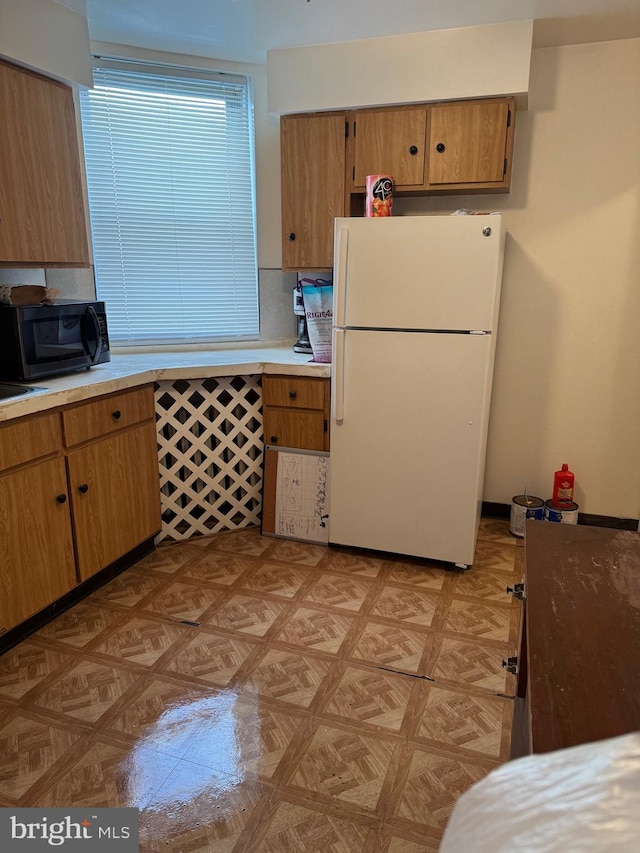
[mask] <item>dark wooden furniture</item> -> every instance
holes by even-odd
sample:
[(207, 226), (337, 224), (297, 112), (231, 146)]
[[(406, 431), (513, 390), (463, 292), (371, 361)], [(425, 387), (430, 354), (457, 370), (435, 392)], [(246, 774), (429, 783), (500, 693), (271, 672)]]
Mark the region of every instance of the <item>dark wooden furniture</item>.
[(617, 736), (640, 729), (640, 534), (616, 529), (526, 521), (525, 535), (525, 618), (518, 658), (519, 676), (512, 742), (512, 758), (533, 752), (540, 753)]

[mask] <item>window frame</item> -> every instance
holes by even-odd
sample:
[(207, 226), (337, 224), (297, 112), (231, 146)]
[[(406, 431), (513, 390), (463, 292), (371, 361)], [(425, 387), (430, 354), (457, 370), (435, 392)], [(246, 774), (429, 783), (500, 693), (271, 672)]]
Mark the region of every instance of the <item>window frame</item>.
[[(245, 334), (228, 333), (207, 335), (195, 334), (188, 337), (114, 337), (110, 327), (110, 343), (113, 349), (157, 349), (195, 348), (199, 345), (207, 345), (213, 348), (236, 342), (254, 342), (260, 340), (260, 307), (256, 200), (257, 190), (255, 136), (255, 107), (252, 78), (250, 74), (222, 71), (194, 66), (188, 66), (123, 57), (95, 54), (91, 56), (93, 70), (100, 69), (139, 73), (164, 77), (179, 78), (237, 84), (245, 87), (247, 100), (248, 144), (249, 148), (248, 163), (250, 170), (249, 181), (251, 198), (252, 244), (253, 273), (251, 283), (254, 293), (251, 305), (254, 310), (255, 330)], [(91, 221), (91, 203), (89, 189), (89, 178), (87, 169), (87, 196), (89, 204), (88, 210), (92, 237), (97, 299), (106, 301), (107, 313), (109, 308), (108, 299), (99, 292), (95, 246)], [(86, 153), (83, 116), (80, 109), (79, 122), (83, 132), (83, 150), (86, 164)], [(226, 292), (233, 297), (233, 287)]]

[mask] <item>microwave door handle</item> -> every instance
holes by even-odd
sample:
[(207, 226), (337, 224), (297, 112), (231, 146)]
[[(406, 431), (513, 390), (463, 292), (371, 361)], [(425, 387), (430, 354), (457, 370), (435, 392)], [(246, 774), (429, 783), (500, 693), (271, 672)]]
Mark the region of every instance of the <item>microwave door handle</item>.
[(85, 316), (88, 316), (92, 323), (95, 332), (96, 340), (96, 348), (93, 354), (89, 353), (88, 341), (87, 337), (83, 332), (83, 341), (85, 350), (90, 357), (92, 364), (95, 364), (100, 356), (102, 348), (102, 340), (100, 331), (100, 327), (97, 315), (93, 306), (88, 306)]

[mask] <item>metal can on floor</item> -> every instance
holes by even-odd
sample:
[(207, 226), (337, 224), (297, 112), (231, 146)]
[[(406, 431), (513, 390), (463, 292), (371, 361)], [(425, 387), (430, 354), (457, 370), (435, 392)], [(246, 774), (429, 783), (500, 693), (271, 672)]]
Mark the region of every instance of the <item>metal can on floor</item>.
[(534, 496), (526, 495), (519, 495), (512, 498), (510, 517), (510, 530), (511, 534), (520, 538), (524, 538), (525, 519), (544, 520), (545, 503), (542, 499)]
[(545, 517), (546, 521), (569, 524), (577, 524), (579, 507), (578, 503), (572, 503), (566, 506), (560, 507), (554, 506), (551, 499), (545, 501)]

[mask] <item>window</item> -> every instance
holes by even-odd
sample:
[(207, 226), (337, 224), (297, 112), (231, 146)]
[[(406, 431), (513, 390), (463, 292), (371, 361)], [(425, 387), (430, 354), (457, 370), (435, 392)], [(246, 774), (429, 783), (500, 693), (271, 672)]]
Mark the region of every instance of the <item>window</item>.
[(253, 130), (253, 111), (249, 81), (241, 76), (99, 59), (94, 68), (95, 89), (81, 91), (81, 108), (97, 291), (107, 305), (110, 337), (117, 344), (196, 342), (256, 338), (259, 330), (256, 256)]

